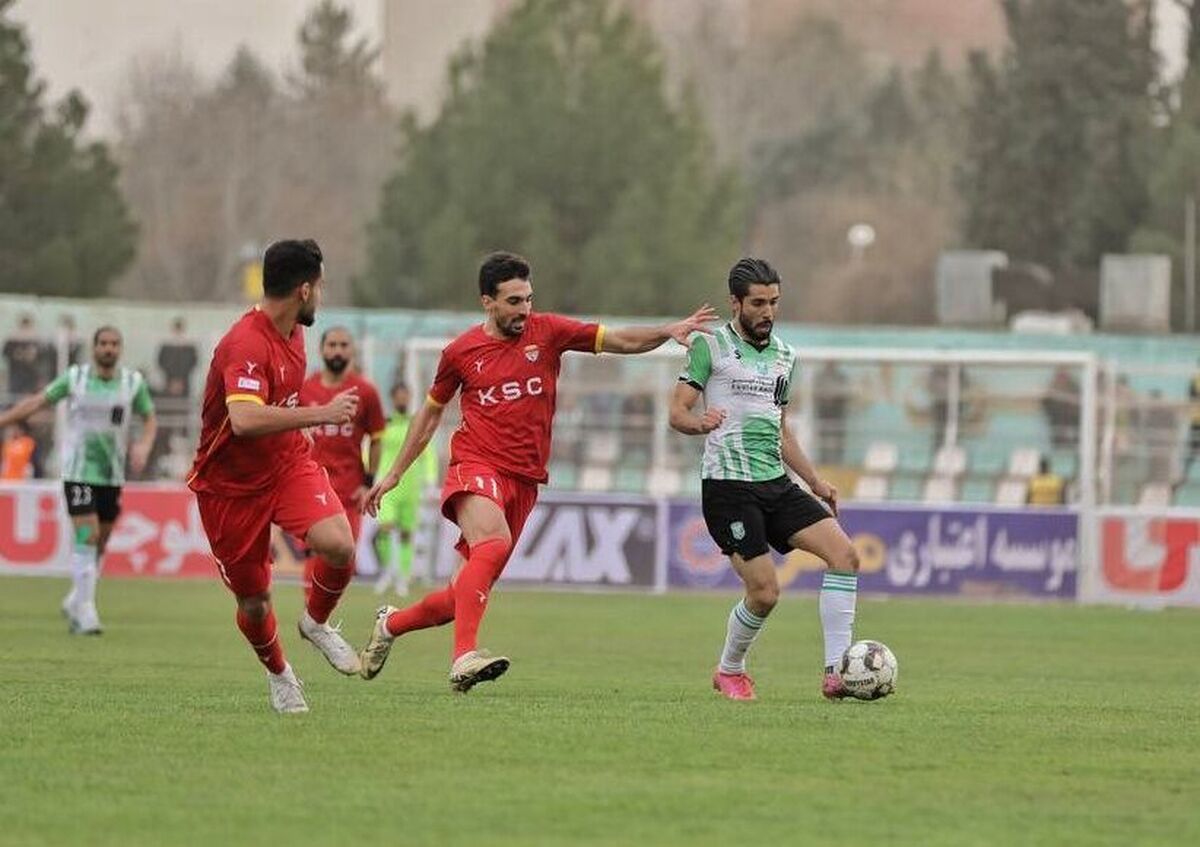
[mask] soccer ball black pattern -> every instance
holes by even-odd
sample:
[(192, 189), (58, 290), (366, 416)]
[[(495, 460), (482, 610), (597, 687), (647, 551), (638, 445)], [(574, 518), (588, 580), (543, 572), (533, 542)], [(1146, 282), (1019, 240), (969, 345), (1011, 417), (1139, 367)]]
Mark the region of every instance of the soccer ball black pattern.
[(864, 640), (851, 645), (843, 655), (838, 669), (844, 687), (852, 697), (863, 700), (874, 700), (883, 698), (894, 692), (898, 673), (897, 661), (890, 649), (879, 641)]

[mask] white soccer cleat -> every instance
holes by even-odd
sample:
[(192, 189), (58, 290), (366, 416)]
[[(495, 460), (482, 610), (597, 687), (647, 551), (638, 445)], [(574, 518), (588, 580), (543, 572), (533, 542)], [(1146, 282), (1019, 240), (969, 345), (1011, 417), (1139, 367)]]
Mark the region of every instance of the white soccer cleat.
[(303, 684), (296, 676), (289, 663), (280, 674), (275, 674), (267, 670), (271, 704), (274, 710), (281, 714), (292, 714), (309, 712), (302, 690)]
[(395, 639), (387, 630), (386, 621), (389, 615), (397, 609), (391, 606), (383, 606), (377, 610), (375, 622), (368, 642), (359, 655), (361, 666), (361, 675), (368, 680), (373, 679), (382, 669), (387, 659)]
[(336, 628), (326, 624), (318, 624), (305, 612), (297, 623), (300, 636), (318, 649), (335, 669), (346, 675), (355, 675), (361, 672), (361, 665), (358, 655), (351, 646), (340, 634), (340, 627)]
[(95, 604), (89, 603), (77, 603), (72, 610), (68, 612), (69, 630), (72, 634), (89, 635), (101, 635), (103, 630)]
[(509, 667), (510, 661), (507, 657), (491, 656), (487, 651), (477, 650), (464, 653), (453, 663), (450, 673), (450, 684), (453, 690), (464, 693), (479, 683), (496, 679), (505, 673)]

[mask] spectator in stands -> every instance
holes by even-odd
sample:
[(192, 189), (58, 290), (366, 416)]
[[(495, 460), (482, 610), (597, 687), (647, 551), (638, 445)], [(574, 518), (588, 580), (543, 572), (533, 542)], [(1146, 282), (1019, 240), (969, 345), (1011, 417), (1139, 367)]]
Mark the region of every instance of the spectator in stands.
[(1185, 475), (1200, 453), (1200, 370), (1192, 378), (1189, 388), (1189, 397), (1191, 401), (1190, 420), (1188, 444), (1188, 452), (1185, 465)]
[(33, 470), (32, 460), (35, 448), (35, 443), (26, 420), (9, 425), (5, 430), (3, 441), (0, 445), (0, 482), (8, 482), (24, 480), (32, 476)]
[(39, 360), (42, 343), (34, 328), (33, 316), (24, 313), (19, 320), (17, 329), (3, 344), (3, 354), (8, 372), (7, 403), (13, 403), (25, 396), (39, 391), (47, 383), (40, 381)]
[(187, 337), (184, 319), (177, 316), (172, 322), (170, 338), (160, 345), (157, 356), (157, 363), (163, 374), (163, 396), (170, 398), (189, 398), (192, 376), (199, 359), (196, 343)]
[(817, 376), (815, 391), (815, 407), (818, 431), (817, 436), (821, 462), (827, 464), (843, 464), (845, 460), (846, 415), (849, 396), (849, 388), (847, 374), (834, 361), (826, 361)]
[(1080, 412), (1080, 385), (1068, 367), (1060, 366), (1055, 371), (1042, 400), (1042, 407), (1050, 432), (1052, 445), (1056, 449), (1075, 449), (1078, 439), (1078, 424)]
[(1171, 482), (1173, 477), (1172, 468), (1177, 449), (1177, 420), (1175, 412), (1170, 403), (1165, 400), (1160, 389), (1151, 389), (1145, 402), (1138, 408), (1136, 417), (1139, 441), (1143, 444), (1149, 459), (1148, 463), (1150, 480), (1156, 482)]
[[(82, 343), (78, 335), (74, 318), (69, 314), (63, 314), (59, 317), (57, 335), (53, 346), (54, 357), (49, 369), (50, 379), (70, 365), (80, 364), (82, 352)], [(60, 353), (65, 356), (65, 362), (60, 362), (59, 357)]]
[(160, 431), (147, 466), (147, 472), (156, 472), (157, 465), (161, 458), (172, 450), (172, 443), (187, 437), (192, 378), (199, 361), (197, 344), (187, 336), (184, 318), (178, 315), (171, 321), (171, 335), (160, 344), (157, 353), (157, 363), (162, 375), (160, 389), (154, 393), (154, 402), (162, 419)]
[(1040, 459), (1038, 473), (1031, 478), (1028, 485), (1027, 503), (1032, 506), (1053, 506), (1065, 504), (1066, 483), (1063, 478), (1051, 470), (1049, 459), (1044, 457)]

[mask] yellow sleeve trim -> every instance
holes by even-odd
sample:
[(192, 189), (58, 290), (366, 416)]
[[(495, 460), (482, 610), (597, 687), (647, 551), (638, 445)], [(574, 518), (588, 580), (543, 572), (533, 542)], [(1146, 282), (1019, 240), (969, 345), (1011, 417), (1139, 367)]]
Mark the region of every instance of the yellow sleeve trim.
[(233, 402), (252, 402), (261, 405), (265, 405), (265, 401), (257, 395), (249, 394), (232, 394), (226, 396), (225, 401), (227, 405)]
[(601, 323), (597, 329), (594, 353), (598, 354), (602, 351), (605, 332), (605, 326)]
[(445, 404), (438, 401), (431, 394), (427, 394), (426, 401), (439, 408), (444, 407)]

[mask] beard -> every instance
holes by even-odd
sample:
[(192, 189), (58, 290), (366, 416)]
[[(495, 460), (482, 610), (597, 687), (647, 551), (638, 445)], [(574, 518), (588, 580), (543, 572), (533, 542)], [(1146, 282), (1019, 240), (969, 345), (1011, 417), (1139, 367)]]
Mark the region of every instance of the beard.
[(99, 366), (106, 368), (114, 366), (118, 360), (118, 356), (114, 354), (101, 354), (96, 357), (96, 361)]
[(760, 321), (756, 324), (752, 324), (747, 321), (744, 315), (739, 316), (739, 324), (745, 336), (749, 339), (758, 342), (764, 342), (769, 339), (773, 326), (773, 322), (769, 320)]
[(349, 363), (349, 359), (339, 356), (323, 358), (325, 366), (332, 374), (341, 374), (347, 367)]
[(316, 310), (315, 305), (311, 305), (302, 308), (297, 316), (297, 323), (306, 327), (311, 327), (314, 323)]
[(525, 318), (517, 318), (500, 325), (501, 332), (509, 337), (519, 337), (523, 332), (526, 320)]

